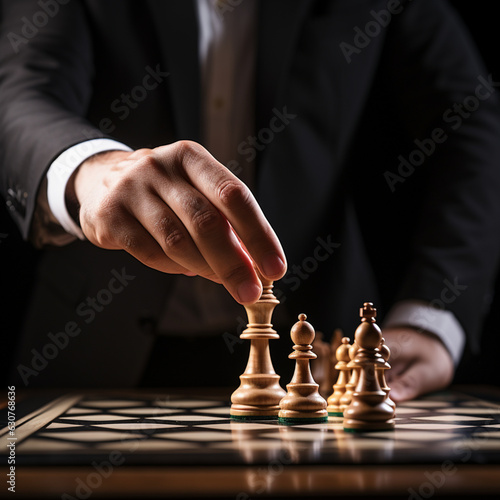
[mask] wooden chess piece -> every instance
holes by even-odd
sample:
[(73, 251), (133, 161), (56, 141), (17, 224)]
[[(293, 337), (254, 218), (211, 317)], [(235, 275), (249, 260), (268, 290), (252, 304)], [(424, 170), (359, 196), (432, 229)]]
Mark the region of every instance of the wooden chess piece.
[(386, 403), (386, 393), (380, 388), (377, 367), (385, 366), (385, 362), (378, 348), (383, 334), (376, 323), (376, 311), (372, 303), (366, 302), (360, 310), (361, 322), (355, 333), (355, 341), (360, 346), (352, 363), (359, 368), (359, 380), (350, 404), (344, 412), (344, 431), (367, 431), (390, 430), (394, 429), (394, 412), (391, 406)]
[(240, 377), (240, 387), (234, 391), (231, 397), (230, 417), (234, 419), (241, 420), (277, 417), (279, 410), (279, 403), (286, 393), (279, 384), (280, 377), (274, 371), (269, 348), (269, 339), (279, 339), (279, 335), (272, 327), (271, 319), (274, 309), (279, 302), (273, 293), (273, 282), (265, 279), (256, 271), (262, 283), (263, 289), (262, 295), (256, 303), (244, 306), (247, 312), (249, 322), (246, 329), (241, 333), (240, 339), (250, 339), (250, 349), (248, 362), (245, 371)]
[(324, 422), (328, 421), (327, 405), (326, 401), (319, 393), (319, 388), (312, 376), (309, 361), (318, 357), (312, 351), (312, 346), (315, 336), (315, 332), (311, 324), (306, 321), (306, 314), (299, 314), (298, 322), (294, 324), (291, 330), (291, 338), (295, 345), (293, 347), (294, 351), (288, 357), (296, 361), (295, 371), (291, 381), (287, 386), (287, 394), (280, 402), (280, 410), (278, 416), (278, 422), (285, 424)]
[(342, 414), (351, 402), (353, 394), (358, 382), (359, 378), (359, 371), (357, 365), (354, 364), (353, 361), (359, 348), (358, 344), (354, 341), (349, 350), (349, 355), (350, 361), (347, 365), (347, 368), (351, 371), (351, 375), (347, 384), (346, 385), (344, 393), (339, 400), (340, 411)]
[(323, 396), (325, 386), (328, 385), (327, 393), (330, 390), (331, 386), (328, 381), (330, 374), (331, 357), (330, 352), (330, 344), (324, 340), (324, 336), (322, 332), (316, 330), (316, 334), (314, 342), (314, 350), (317, 356), (315, 363), (311, 367), (313, 378), (319, 386), (319, 391)]
[(337, 362), (334, 367), (340, 372), (337, 380), (333, 387), (333, 392), (327, 400), (327, 407), (328, 415), (333, 416), (342, 416), (343, 414), (340, 404), (340, 400), (346, 390), (346, 385), (349, 380), (351, 372), (347, 365), (350, 360), (349, 353), (350, 346), (348, 337), (342, 337), (342, 344), (336, 349), (336, 358)]
[(391, 368), (391, 366), (388, 362), (390, 355), (390, 351), (389, 347), (385, 344), (385, 340), (386, 339), (382, 338), (379, 348), (380, 353), (384, 361), (384, 365), (377, 367), (377, 371), (379, 379), (379, 383), (382, 390), (386, 393), (386, 397), (385, 401), (392, 407), (395, 415), (396, 406), (395, 402), (389, 397), (390, 388), (387, 384), (385, 375), (385, 371)]
[[(331, 394), (332, 388), (339, 375), (338, 371), (335, 367), (337, 360), (335, 354), (337, 348), (341, 345), (341, 341), (344, 335), (341, 329), (337, 328), (333, 333), (330, 340), (328, 352), (328, 360), (326, 366), (326, 370), (327, 374), (321, 382), (319, 382), (313, 369), (313, 376), (320, 386), (320, 394), (326, 398)], [(316, 332), (316, 337), (314, 347), (317, 353), (317, 348), (318, 332)], [(315, 363), (313, 367), (317, 364)]]
[(342, 338), (344, 337), (343, 330), (339, 328), (336, 328), (333, 333), (331, 338), (330, 345), (330, 349), (333, 363), (331, 365), (331, 376), (330, 380), (332, 385), (334, 384), (339, 375), (338, 370), (335, 369), (336, 359), (337, 358), (333, 359), (335, 355), (337, 349), (342, 343)]

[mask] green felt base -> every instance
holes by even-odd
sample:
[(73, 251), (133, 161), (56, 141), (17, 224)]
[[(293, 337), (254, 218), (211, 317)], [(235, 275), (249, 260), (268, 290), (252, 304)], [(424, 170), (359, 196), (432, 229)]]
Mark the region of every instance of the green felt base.
[(339, 417), (343, 417), (343, 412), (328, 412), (328, 415), (331, 416)]
[(232, 420), (244, 421), (265, 420), (275, 420), (277, 419), (277, 415), (273, 416), (273, 415), (264, 416), (260, 415), (254, 415), (256, 416), (248, 415), (243, 416), (241, 415), (229, 415)]
[(347, 432), (357, 433), (370, 432), (387, 432), (394, 431), (394, 427), (390, 428), (376, 429), (358, 429), (348, 428), (344, 427), (344, 431)]
[(319, 423), (326, 422), (328, 421), (328, 417), (311, 418), (292, 418), (280, 417), (278, 418), (278, 422), (279, 424), (290, 425), (300, 424), (315, 423)]

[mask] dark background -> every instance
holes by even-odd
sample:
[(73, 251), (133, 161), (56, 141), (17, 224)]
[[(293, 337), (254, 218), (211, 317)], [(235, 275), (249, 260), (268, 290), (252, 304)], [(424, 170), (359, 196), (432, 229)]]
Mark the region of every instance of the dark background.
[[(11, 220), (3, 200), (0, 202), (0, 327), (1, 335), (4, 340), (0, 354), (0, 378), (8, 384), (7, 369), (15, 348), (18, 321), (23, 315), (23, 309), (29, 298), (32, 279), (40, 253), (27, 244), (23, 242), (15, 225)], [(482, 56), (488, 71), (496, 82), (500, 79), (500, 67), (498, 25), (499, 21), (493, 7), (494, 3), (486, 0), (450, 0), (451, 4), (456, 8), (470, 32)], [(500, 385), (500, 369), (497, 365), (500, 329), (500, 324), (497, 312), (500, 308), (500, 279), (497, 279), (495, 294), (490, 313), (484, 323), (482, 342), (482, 353), (478, 355), (467, 354), (457, 372), (456, 383), (486, 383)]]
[[(463, 383), (485, 383), (500, 386), (500, 367), (498, 363), (498, 349), (500, 345), (500, 324), (498, 312), (500, 308), (500, 273), (496, 280), (495, 293), (490, 311), (484, 323), (481, 346), (483, 351), (477, 356), (465, 355), (461, 365), (457, 371), (456, 382)], [(500, 62), (499, 51), (500, 47), (499, 26), (499, 18), (494, 12), (493, 3), (485, 0), (451, 0), (450, 3), (457, 9), (468, 28), (482, 56), (488, 71), (496, 82), (500, 79)], [(500, 232), (500, 220), (498, 229)]]

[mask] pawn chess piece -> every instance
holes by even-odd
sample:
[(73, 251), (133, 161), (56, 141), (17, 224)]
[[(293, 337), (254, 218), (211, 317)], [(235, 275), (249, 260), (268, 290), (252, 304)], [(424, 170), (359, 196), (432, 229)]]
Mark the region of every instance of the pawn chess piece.
[(394, 426), (394, 410), (386, 401), (387, 396), (380, 386), (377, 371), (377, 367), (385, 366), (385, 362), (378, 348), (383, 334), (375, 322), (376, 311), (372, 303), (366, 302), (360, 312), (361, 322), (355, 333), (355, 340), (359, 347), (358, 351), (352, 363), (359, 368), (359, 380), (350, 404), (344, 412), (344, 431), (366, 431), (392, 430)]
[(343, 414), (340, 404), (340, 399), (345, 393), (347, 384), (349, 380), (351, 372), (347, 365), (350, 360), (349, 352), (350, 346), (348, 337), (342, 337), (342, 344), (336, 349), (336, 357), (337, 363), (335, 364), (335, 368), (339, 373), (338, 379), (333, 387), (333, 392), (327, 400), (327, 411), (329, 416), (342, 416)]
[(234, 391), (231, 397), (230, 415), (232, 419), (241, 420), (249, 420), (267, 418), (276, 418), (279, 411), (279, 403), (286, 393), (279, 383), (280, 376), (275, 373), (270, 355), (269, 344), (269, 339), (279, 339), (279, 335), (272, 327), (271, 320), (274, 308), (280, 303), (272, 292), (273, 285), (272, 281), (264, 279), (257, 270), (257, 274), (263, 285), (262, 295), (256, 303), (244, 306), (247, 312), (249, 322), (246, 329), (241, 334), (240, 339), (250, 339), (250, 349), (248, 362), (245, 371), (240, 377), (240, 387)]
[(335, 367), (337, 360), (335, 354), (337, 349), (341, 344), (342, 339), (344, 336), (342, 330), (338, 328), (334, 330), (334, 331), (331, 337), (329, 349), (330, 353), (329, 358), (329, 367), (328, 376), (320, 386), (320, 394), (323, 396), (328, 397), (331, 393), (332, 388), (339, 375), (339, 371)]
[(316, 331), (316, 334), (314, 342), (314, 349), (317, 356), (317, 360), (311, 368), (313, 377), (320, 387), (320, 394), (324, 395), (324, 389), (327, 385), (328, 387), (327, 391), (330, 391), (331, 385), (327, 383), (330, 375), (331, 356), (330, 353), (330, 344), (324, 340), (324, 336), (322, 332)]
[(349, 350), (349, 357), (350, 361), (347, 365), (347, 367), (350, 371), (351, 374), (348, 382), (346, 385), (344, 394), (341, 397), (339, 401), (340, 411), (342, 414), (349, 405), (351, 403), (353, 394), (358, 382), (359, 378), (359, 371), (357, 365), (354, 364), (353, 361), (359, 348), (358, 344), (354, 341)]
[(280, 402), (280, 410), (278, 416), (279, 423), (288, 424), (320, 422), (328, 421), (327, 405), (326, 400), (319, 394), (318, 387), (312, 376), (309, 361), (318, 357), (312, 351), (312, 344), (316, 335), (312, 325), (306, 321), (306, 314), (299, 314), (299, 321), (291, 328), (291, 338), (295, 345), (293, 347), (294, 351), (288, 357), (296, 361), (295, 371), (292, 380), (287, 386), (287, 394)]
[(380, 353), (384, 361), (384, 365), (377, 368), (378, 377), (380, 386), (382, 390), (386, 393), (386, 403), (393, 408), (394, 414), (395, 416), (396, 405), (394, 401), (389, 397), (390, 388), (387, 384), (385, 375), (385, 371), (391, 368), (391, 366), (388, 362), (390, 355), (390, 351), (389, 347), (385, 344), (385, 340), (386, 339), (382, 338), (379, 348)]

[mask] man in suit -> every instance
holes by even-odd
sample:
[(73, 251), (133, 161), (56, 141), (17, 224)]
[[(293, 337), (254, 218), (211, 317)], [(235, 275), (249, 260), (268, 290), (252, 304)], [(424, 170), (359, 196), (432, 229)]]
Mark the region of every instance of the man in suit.
[[(24, 236), (40, 246), (49, 245), (42, 258), (12, 375), (26, 385), (136, 385), (147, 366), (178, 357), (177, 346), (191, 346), (189, 356), (218, 336), (217, 348), (199, 357), (229, 360), (240, 345), (231, 335), (230, 319), (242, 314), (235, 304), (256, 301), (261, 289), (252, 261), (264, 276), (275, 280), (282, 304), (275, 315), (283, 337), (297, 313), (304, 311), (319, 330), (341, 327), (349, 334), (359, 321), (354, 311), (366, 299), (379, 303), (386, 317), (385, 341), (393, 348), (393, 395), (404, 400), (448, 384), (467, 340), (473, 350), (492, 286), (499, 253), (500, 188), (497, 86), (482, 66), (456, 16), (445, 2), (354, 1), (170, 2), (3, 1), (0, 80), (2, 193)], [(154, 342), (161, 361), (150, 359)]]

